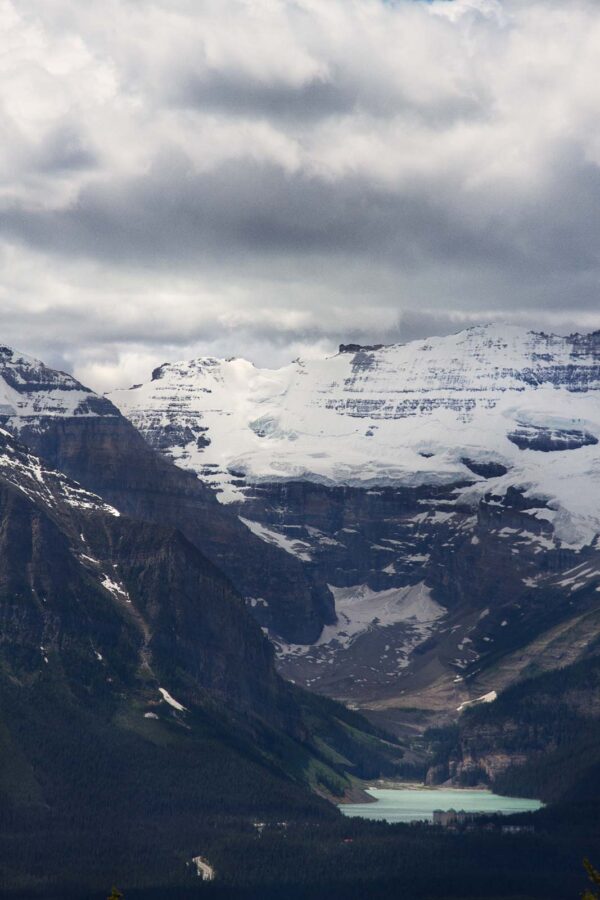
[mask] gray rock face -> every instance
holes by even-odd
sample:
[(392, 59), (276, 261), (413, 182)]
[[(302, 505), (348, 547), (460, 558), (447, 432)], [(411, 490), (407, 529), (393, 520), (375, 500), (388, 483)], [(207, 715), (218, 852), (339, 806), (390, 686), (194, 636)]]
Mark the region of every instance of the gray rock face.
[(522, 450), (526, 449), (547, 452), (553, 452), (576, 449), (598, 443), (598, 438), (594, 435), (587, 432), (574, 429), (570, 430), (555, 429), (541, 426), (522, 426), (507, 435), (509, 440)]
[[(600, 625), (588, 617), (596, 605), (600, 583), (600, 555), (595, 547), (568, 549), (559, 545), (548, 522), (537, 517), (545, 506), (514, 491), (503, 497), (487, 493), (474, 508), (454, 503), (454, 489), (382, 490), (335, 489), (304, 483), (288, 485), (261, 485), (247, 498), (243, 511), (304, 548), (316, 577), (334, 586), (338, 616), (337, 626), (326, 628), (317, 643), (303, 648), (283, 643), (274, 636), (281, 671), (298, 682), (361, 706), (377, 708), (421, 706), (455, 715), (459, 705), (471, 697), (502, 688), (536, 668), (541, 671), (582, 658), (598, 637)], [(406, 589), (415, 592), (420, 585), (428, 604), (406, 605)]]
[(299, 561), (274, 546), (267, 545), (246, 529), (233, 513), (219, 504), (212, 492), (190, 473), (182, 471), (153, 451), (128, 421), (121, 417), (108, 420), (97, 418), (82, 419), (64, 418), (48, 419), (34, 427), (24, 426), (19, 435), (44, 459), (60, 468), (111, 502), (121, 511), (135, 518), (176, 527), (225, 573), (243, 596), (264, 598), (269, 605), (269, 625), (291, 640), (309, 641), (318, 637), (324, 620), (333, 616), (333, 603), (328, 591), (314, 583)]

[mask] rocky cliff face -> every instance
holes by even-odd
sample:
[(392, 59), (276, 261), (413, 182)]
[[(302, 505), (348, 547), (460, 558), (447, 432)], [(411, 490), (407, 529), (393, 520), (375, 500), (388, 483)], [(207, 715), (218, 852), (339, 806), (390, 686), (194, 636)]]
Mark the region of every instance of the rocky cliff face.
[(272, 649), (223, 574), (174, 529), (134, 522), (64, 475), (47, 467), (4, 431), (0, 435), (0, 591), (3, 627), (0, 642), (4, 662), (18, 681), (59, 676), (80, 696), (87, 691), (114, 696), (121, 690), (134, 690), (149, 708), (163, 706), (161, 687), (178, 695), (183, 705), (203, 702), (208, 697), (228, 704), (233, 709), (270, 719), (277, 726), (293, 729), (294, 703), (285, 684), (274, 673)]
[(466, 708), (457, 727), (431, 734), (432, 746), (438, 749), (438, 757), (427, 773), (427, 783), (436, 784), (451, 781), (456, 784), (490, 784), (503, 792), (537, 796), (548, 801), (583, 801), (594, 795), (600, 774), (600, 660), (596, 647), (584, 660), (522, 681), (508, 689), (493, 700), (484, 698)]
[(313, 582), (301, 563), (277, 547), (266, 544), (246, 528), (235, 515), (218, 503), (213, 493), (190, 472), (184, 472), (150, 448), (143, 438), (109, 401), (92, 393), (69, 376), (49, 369), (38, 361), (4, 348), (0, 353), (0, 423), (29, 446), (50, 466), (62, 471), (105, 498), (126, 514), (149, 521), (178, 527), (187, 538), (222, 569), (243, 596), (265, 605), (269, 612), (264, 622), (290, 640), (309, 641), (317, 637), (324, 623), (333, 619), (333, 600), (327, 588)]
[[(153, 446), (182, 468), (195, 472), (256, 537), (299, 561), (315, 582), (329, 585), (335, 597), (337, 622), (326, 612), (322, 633), (309, 643), (287, 640), (271, 628), (283, 672), (304, 684), (364, 706), (383, 709), (417, 705), (454, 714), (463, 701), (502, 688), (534, 666), (544, 670), (581, 657), (597, 633), (594, 609), (600, 577), (597, 536), (600, 532), (600, 334), (562, 337), (493, 325), (406, 345), (362, 347), (345, 344), (334, 358), (296, 362), (282, 370), (261, 370), (242, 360), (204, 359), (161, 366), (148, 383), (110, 396)], [(269, 603), (258, 597), (251, 602), (260, 621), (269, 626)]]

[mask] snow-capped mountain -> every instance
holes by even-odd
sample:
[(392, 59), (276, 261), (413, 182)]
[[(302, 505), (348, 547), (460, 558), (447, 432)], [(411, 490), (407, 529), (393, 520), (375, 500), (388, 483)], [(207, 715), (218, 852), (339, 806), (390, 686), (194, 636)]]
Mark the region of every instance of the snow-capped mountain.
[(0, 419), (18, 429), (36, 423), (40, 418), (53, 417), (118, 417), (118, 412), (109, 401), (80, 384), (70, 375), (47, 367), (41, 361), (1, 345), (0, 350)]
[[(501, 687), (529, 665), (531, 642), (547, 635), (548, 646), (538, 647), (539, 666), (553, 667), (562, 654), (585, 653), (586, 640), (565, 637), (580, 613), (598, 600), (597, 538), (600, 528), (600, 333), (562, 337), (506, 326), (482, 326), (451, 336), (389, 346), (342, 345), (337, 356), (297, 362), (278, 370), (260, 369), (243, 360), (202, 359), (160, 366), (149, 382), (109, 396), (155, 448), (214, 487), (221, 501), (237, 512), (249, 532), (295, 556), (335, 592), (337, 618), (310, 647), (286, 644), (275, 636), (285, 672), (313, 687), (370, 705), (393, 704), (424, 690), (429, 705), (450, 706)], [(409, 590), (419, 590), (420, 604), (405, 603)], [(259, 619), (264, 612), (260, 598), (252, 602)]]
[(342, 346), (336, 356), (321, 360), (299, 361), (279, 370), (258, 369), (243, 359), (203, 359), (160, 366), (149, 383), (111, 394), (111, 399), (157, 448), (165, 450), (175, 462), (198, 473), (218, 490), (223, 503), (243, 500), (248, 484), (294, 480), (359, 487), (446, 485), (462, 482), (490, 487), (489, 473), (495, 471), (494, 488), (502, 494), (511, 486), (548, 501), (559, 541), (579, 546), (590, 542), (600, 530), (600, 449), (600, 334), (565, 338), (508, 327), (474, 327), (456, 335), (385, 347)]

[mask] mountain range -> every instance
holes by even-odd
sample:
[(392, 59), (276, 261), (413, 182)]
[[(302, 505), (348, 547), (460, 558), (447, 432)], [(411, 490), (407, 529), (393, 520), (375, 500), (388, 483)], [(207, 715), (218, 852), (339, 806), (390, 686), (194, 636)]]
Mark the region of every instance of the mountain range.
[[(0, 796), (0, 857), (5, 884), (30, 892), (63, 882), (97, 886), (109, 860), (115, 876), (130, 878), (133, 858), (137, 885), (171, 883), (194, 857), (226, 858), (225, 843), (255, 821), (317, 822), (338, 843), (337, 814), (329, 801), (358, 793), (362, 779), (411, 775), (434, 783), (487, 784), (554, 801), (582, 802), (600, 764), (593, 753), (600, 716), (596, 671), (600, 638), (600, 333), (562, 337), (505, 326), (481, 326), (451, 336), (388, 346), (341, 345), (334, 357), (296, 361), (280, 370), (260, 369), (241, 359), (201, 359), (159, 366), (148, 382), (101, 396), (67, 375), (9, 348), (0, 348)], [(553, 778), (568, 754), (578, 761), (570, 777)]]

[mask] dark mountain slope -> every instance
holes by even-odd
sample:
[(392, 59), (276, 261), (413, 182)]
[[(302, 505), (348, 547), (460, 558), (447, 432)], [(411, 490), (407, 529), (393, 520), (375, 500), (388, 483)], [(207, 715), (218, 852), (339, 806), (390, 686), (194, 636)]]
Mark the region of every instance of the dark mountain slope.
[(120, 511), (133, 517), (176, 527), (224, 571), (242, 596), (261, 600), (270, 611), (269, 624), (289, 640), (310, 640), (318, 637), (324, 621), (330, 621), (333, 615), (332, 597), (326, 587), (315, 585), (298, 560), (276, 547), (266, 544), (254, 535), (191, 473), (181, 470), (150, 447), (129, 421), (106, 399), (98, 396), (67, 375), (48, 368), (40, 362), (6, 348), (0, 348), (0, 424), (26, 444), (50, 466), (68, 475), (117, 506)]
[(539, 797), (547, 802), (575, 803), (596, 802), (600, 791), (600, 656), (591, 656), (575, 664), (525, 680), (507, 689), (493, 702), (479, 704), (465, 710), (455, 728), (431, 732), (430, 737), (443, 751), (437, 765), (430, 770), (429, 781), (443, 781), (449, 777), (464, 784), (486, 781), (502, 793)]
[(273, 701), (284, 697), (289, 688), (274, 674), (271, 649), (225, 577), (174, 529), (146, 525), (124, 519), (99, 499), (51, 471), (46, 471), (32, 455), (4, 436), (0, 452), (18, 478), (0, 477), (0, 593), (2, 600), (2, 644), (7, 664), (14, 661), (16, 675), (39, 671), (40, 659), (52, 668), (57, 667), (78, 691), (87, 684), (90, 672), (109, 666), (109, 676), (144, 678), (161, 674), (177, 677), (228, 701), (238, 708), (259, 714), (264, 710), (277, 721)]
[(241, 819), (331, 819), (337, 812), (307, 788), (341, 792), (348, 786), (348, 772), (362, 773), (369, 747), (371, 764), (393, 773), (394, 748), (381, 742), (360, 718), (335, 706), (326, 708), (281, 679), (274, 670), (272, 648), (224, 575), (175, 529), (131, 521), (63, 475), (49, 469), (5, 432), (0, 437), (0, 878), (10, 887), (53, 883), (59, 877), (77, 884), (102, 884), (108, 871), (154, 885), (185, 871), (185, 863), (210, 849), (217, 825), (221, 835)]

